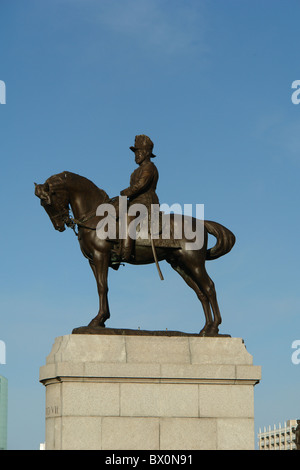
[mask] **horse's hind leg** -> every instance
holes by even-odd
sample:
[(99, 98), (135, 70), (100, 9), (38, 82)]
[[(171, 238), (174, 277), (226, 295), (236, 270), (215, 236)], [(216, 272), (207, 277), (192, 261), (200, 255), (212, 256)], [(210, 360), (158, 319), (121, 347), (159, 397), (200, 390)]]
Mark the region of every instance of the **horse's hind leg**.
[(213, 320), (211, 312), (210, 305), (209, 301), (207, 297), (201, 290), (196, 282), (181, 268), (175, 263), (171, 261), (172, 268), (178, 272), (185, 281), (189, 287), (193, 289), (197, 296), (200, 301), (201, 301), (205, 317), (206, 322), (204, 328), (200, 332), (200, 336), (204, 336), (206, 331), (210, 329), (213, 323)]
[(110, 316), (108, 300), (108, 287), (107, 282), (109, 259), (105, 256), (95, 256), (93, 260), (90, 264), (96, 279), (98, 291), (99, 299), (99, 311), (95, 318), (89, 323), (89, 326), (94, 327), (105, 327), (105, 322)]
[(195, 281), (201, 290), (206, 296), (212, 309), (214, 318), (212, 322), (205, 331), (205, 336), (217, 336), (219, 331), (219, 325), (221, 324), (222, 320), (217, 300), (216, 292), (214, 284), (212, 280), (207, 273), (204, 266), (201, 268), (195, 268), (193, 277)]

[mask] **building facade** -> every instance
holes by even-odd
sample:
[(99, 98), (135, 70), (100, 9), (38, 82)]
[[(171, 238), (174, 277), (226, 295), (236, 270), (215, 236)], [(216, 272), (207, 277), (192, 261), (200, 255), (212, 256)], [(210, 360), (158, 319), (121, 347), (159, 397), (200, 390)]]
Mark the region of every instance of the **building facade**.
[(0, 450), (6, 450), (7, 448), (7, 419), (8, 399), (8, 383), (6, 378), (2, 376), (0, 376)]
[(297, 425), (297, 420), (288, 420), (282, 427), (280, 422), (277, 429), (275, 424), (274, 427), (268, 426), (268, 428), (264, 427), (264, 430), (259, 429), (258, 438), (258, 446), (259, 450), (296, 450), (295, 436), (295, 432)]

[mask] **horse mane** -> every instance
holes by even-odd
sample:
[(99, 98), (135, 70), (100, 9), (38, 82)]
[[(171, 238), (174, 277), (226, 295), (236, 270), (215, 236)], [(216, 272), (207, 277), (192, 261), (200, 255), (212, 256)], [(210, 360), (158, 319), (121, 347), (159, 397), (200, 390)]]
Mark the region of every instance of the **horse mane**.
[(95, 196), (104, 202), (109, 200), (108, 194), (103, 190), (98, 187), (91, 181), (85, 177), (68, 171), (65, 171), (58, 174), (51, 176), (46, 182), (52, 185), (58, 186), (62, 186), (67, 184), (72, 187), (73, 186), (80, 191), (85, 191), (83, 192), (91, 191), (95, 193)]

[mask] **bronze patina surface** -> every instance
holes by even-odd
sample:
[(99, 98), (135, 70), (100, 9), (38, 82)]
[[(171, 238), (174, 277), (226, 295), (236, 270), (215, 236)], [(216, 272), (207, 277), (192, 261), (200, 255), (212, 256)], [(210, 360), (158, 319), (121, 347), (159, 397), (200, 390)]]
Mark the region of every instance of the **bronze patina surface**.
[(179, 331), (165, 330), (148, 330), (117, 328), (119, 329), (112, 328), (83, 326), (83, 327), (74, 328), (71, 334), (81, 334), (104, 335), (116, 335), (137, 336), (135, 335), (142, 336), (168, 336), (166, 337), (175, 336), (191, 336), (191, 337), (195, 336), (199, 337), (199, 333), (187, 333)]
[[(35, 184), (35, 195), (41, 200), (41, 204), (46, 211), (55, 229), (61, 232), (67, 227), (72, 227), (76, 233), (82, 253), (88, 260), (96, 280), (99, 298), (99, 310), (96, 316), (92, 319), (85, 332), (92, 334), (111, 334), (104, 331), (105, 323), (110, 317), (108, 298), (108, 268), (118, 269), (121, 262), (138, 266), (155, 262), (159, 270), (158, 261), (166, 260), (195, 293), (202, 305), (206, 322), (198, 335), (205, 336), (225, 336), (219, 334), (219, 326), (222, 320), (217, 300), (215, 287), (205, 268), (206, 261), (216, 259), (230, 252), (235, 243), (235, 236), (231, 231), (219, 223), (211, 221), (203, 220), (203, 243), (199, 249), (190, 250), (187, 247), (191, 240), (184, 235), (174, 245), (174, 240), (163, 240), (164, 244), (150, 238), (142, 243), (128, 239), (104, 239), (97, 236), (97, 227), (102, 217), (96, 214), (97, 208), (103, 204), (115, 204), (116, 198), (110, 199), (107, 193), (89, 180), (81, 176), (70, 172), (64, 171), (47, 179), (45, 184)], [(139, 168), (132, 174), (129, 187), (121, 191), (121, 196), (128, 197), (129, 207), (133, 202), (143, 203), (147, 208), (158, 203), (156, 188), (158, 173), (156, 166), (149, 160), (153, 157), (153, 142), (146, 136), (136, 136), (135, 146), (130, 149), (135, 152), (135, 160)], [(216, 239), (216, 243), (212, 248), (208, 248), (208, 234), (213, 235)], [(170, 220), (171, 233), (174, 233), (175, 215), (171, 213)], [(136, 329), (136, 334), (148, 334)], [(112, 334), (124, 334), (116, 331), (112, 329)], [(193, 225), (197, 225), (197, 220), (192, 218)], [(171, 336), (171, 332), (163, 333)], [(69, 216), (71, 209), (73, 216)]]

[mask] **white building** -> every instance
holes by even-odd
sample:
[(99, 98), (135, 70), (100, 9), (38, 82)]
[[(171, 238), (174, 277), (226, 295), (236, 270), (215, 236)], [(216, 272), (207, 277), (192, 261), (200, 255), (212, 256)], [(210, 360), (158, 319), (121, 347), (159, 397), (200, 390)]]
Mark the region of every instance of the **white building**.
[(268, 428), (264, 427), (264, 430), (259, 429), (258, 438), (258, 444), (259, 450), (296, 450), (295, 437), (295, 432), (297, 425), (297, 420), (288, 420), (282, 427), (280, 423), (277, 429), (275, 424), (274, 427), (268, 426)]

